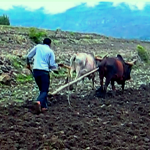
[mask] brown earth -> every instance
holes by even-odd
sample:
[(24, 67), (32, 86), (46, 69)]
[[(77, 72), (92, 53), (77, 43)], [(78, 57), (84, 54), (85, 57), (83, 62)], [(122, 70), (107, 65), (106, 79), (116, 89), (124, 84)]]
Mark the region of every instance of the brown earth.
[[(50, 150), (54, 149), (59, 150), (83, 150), (87, 149), (96, 150), (149, 150), (150, 148), (150, 87), (145, 87), (138, 90), (127, 89), (123, 95), (118, 90), (115, 99), (108, 95), (108, 98), (104, 100), (94, 97), (93, 93), (87, 95), (86, 97), (82, 98), (79, 96), (71, 94), (70, 96), (71, 108), (68, 104), (66, 95), (63, 96), (59, 95), (51, 102), (51, 106), (49, 106), (49, 111), (38, 115), (32, 113), (30, 101), (22, 106), (11, 105), (8, 107), (0, 107), (0, 148), (5, 150), (10, 149), (15, 150), (43, 150), (45, 149)], [(80, 94), (82, 95), (82, 91)]]
[[(26, 55), (28, 49), (32, 47), (35, 44), (28, 38), (28, 29), (16, 28), (7, 28), (1, 27), (0, 34), (1, 59), (0, 64), (2, 73), (9, 73), (12, 71), (16, 73), (11, 76), (14, 79), (7, 85), (0, 84), (0, 88), (1, 92), (0, 99), (1, 104), (0, 109), (0, 149), (5, 150), (9, 149), (14, 150), (150, 150), (150, 96), (149, 75), (149, 65), (144, 64), (137, 66), (132, 70), (132, 82), (127, 82), (125, 88), (124, 94), (121, 94), (120, 86), (116, 85), (117, 89), (117, 93), (115, 97), (112, 97), (110, 87), (107, 95), (108, 95), (106, 99), (102, 99), (95, 96), (95, 90), (91, 90), (91, 81), (86, 81), (84, 89), (82, 89), (76, 93), (72, 91), (71, 93), (66, 89), (60, 92), (57, 96), (52, 99), (49, 99), (49, 110), (46, 112), (38, 115), (33, 113), (32, 108), (32, 101), (38, 93), (34, 80), (31, 78), (22, 78), (26, 81), (18, 81), (15, 74), (21, 74), (25, 64), (24, 56)], [(67, 64), (71, 55), (75, 52), (90, 52), (92, 51), (99, 55), (105, 55), (107, 52), (110, 55), (122, 54), (126, 60), (132, 60), (136, 55), (136, 46), (139, 44), (148, 49), (150, 45), (150, 43), (132, 40), (115, 39), (110, 37), (106, 37), (94, 34), (86, 34), (58, 31), (47, 31), (54, 42), (52, 46), (55, 51), (57, 62), (62, 62)], [(51, 75), (51, 83), (50, 90), (53, 91), (64, 84), (64, 75), (55, 76)], [(10, 62), (8, 61), (11, 56), (16, 56), (19, 62)], [(97, 86), (99, 86), (98, 74), (96, 78)], [(71, 106), (67, 103), (70, 99)]]

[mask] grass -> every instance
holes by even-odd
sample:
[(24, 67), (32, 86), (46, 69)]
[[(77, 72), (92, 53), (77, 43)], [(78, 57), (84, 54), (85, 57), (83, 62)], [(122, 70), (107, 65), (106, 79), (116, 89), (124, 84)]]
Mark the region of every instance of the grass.
[(29, 75), (17, 74), (16, 79), (16, 81), (20, 83), (24, 83), (33, 81), (33, 79), (32, 75)]
[[(29, 32), (30, 28), (33, 28), (31, 27), (26, 27), (18, 26), (4, 25), (0, 25), (0, 30), (4, 31), (4, 30), (8, 32), (9, 31), (16, 31), (16, 33), (20, 33), (18, 32), (29, 34), (30, 30)], [(52, 35), (56, 32), (51, 30), (46, 30), (42, 28), (35, 28), (39, 31), (46, 32), (51, 35)]]
[(8, 30), (6, 31), (12, 30), (16, 30), (18, 32), (28, 32), (29, 30), (29, 28), (27, 27), (19, 27), (15, 26), (17, 27), (14, 26), (2, 25), (0, 25), (0, 26), (0, 30)]

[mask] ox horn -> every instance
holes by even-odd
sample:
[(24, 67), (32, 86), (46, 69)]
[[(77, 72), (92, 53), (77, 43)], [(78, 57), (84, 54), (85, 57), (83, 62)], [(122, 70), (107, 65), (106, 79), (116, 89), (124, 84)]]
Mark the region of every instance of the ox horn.
[(107, 57), (108, 53), (102, 58), (97, 56), (95, 56), (95, 59), (101, 61), (105, 58)]
[(103, 60), (103, 58), (96, 56), (95, 55), (95, 59), (101, 61)]
[(107, 56), (108, 54), (108, 52), (103, 58), (103, 59), (109, 56)]
[(130, 65), (134, 65), (136, 63), (137, 59), (136, 59), (131, 62), (126, 62), (126, 64)]

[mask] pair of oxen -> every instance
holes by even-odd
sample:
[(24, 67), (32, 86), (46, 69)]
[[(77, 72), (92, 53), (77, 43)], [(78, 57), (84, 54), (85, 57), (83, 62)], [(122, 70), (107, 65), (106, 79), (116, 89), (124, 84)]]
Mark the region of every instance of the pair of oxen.
[[(125, 83), (126, 81), (131, 79), (131, 75), (130, 77), (132, 66), (136, 63), (136, 59), (131, 62), (125, 62), (122, 56), (119, 54), (115, 57), (110, 57), (106, 56), (102, 58), (95, 56), (93, 55), (95, 54), (85, 53), (77, 53), (73, 55), (70, 60), (70, 66), (66, 68), (70, 69), (69, 70), (69, 75), (72, 79), (73, 75), (73, 72), (76, 72), (76, 79), (85, 74), (95, 69), (96, 68), (98, 68), (99, 75), (100, 81), (100, 88), (96, 90), (96, 95), (99, 97), (105, 98), (106, 96), (107, 88), (110, 83), (111, 83), (113, 94), (114, 96), (115, 94), (115, 87), (114, 83), (115, 81), (122, 86), (122, 94), (124, 91)], [(89, 77), (87, 78), (92, 79), (92, 88), (94, 89), (95, 76), (95, 72), (86, 77)], [(105, 77), (105, 84), (103, 84), (103, 81)], [(68, 82), (68, 77), (67, 80)], [(84, 78), (83, 81), (84, 83)]]

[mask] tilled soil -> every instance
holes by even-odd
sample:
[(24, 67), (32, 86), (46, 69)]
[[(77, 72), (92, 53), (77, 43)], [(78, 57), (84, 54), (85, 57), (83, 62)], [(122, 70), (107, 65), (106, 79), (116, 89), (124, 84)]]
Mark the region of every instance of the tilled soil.
[(81, 98), (82, 94), (78, 95), (72, 94), (70, 95), (70, 99), (71, 107), (69, 106), (68, 101), (67, 95), (59, 95), (54, 98), (47, 112), (38, 115), (31, 112), (30, 101), (24, 105), (20, 106), (13, 104), (7, 107), (0, 107), (0, 149), (3, 150), (68, 150), (150, 150), (150, 87), (147, 86), (137, 90), (129, 89), (125, 90), (124, 94), (121, 94), (121, 91), (117, 91), (116, 97), (112, 97), (110, 93), (106, 99), (101, 99), (94, 96), (94, 91), (89, 93), (86, 97)]

